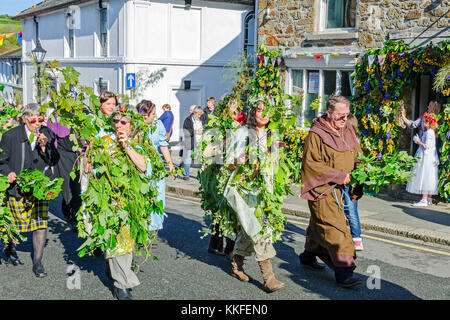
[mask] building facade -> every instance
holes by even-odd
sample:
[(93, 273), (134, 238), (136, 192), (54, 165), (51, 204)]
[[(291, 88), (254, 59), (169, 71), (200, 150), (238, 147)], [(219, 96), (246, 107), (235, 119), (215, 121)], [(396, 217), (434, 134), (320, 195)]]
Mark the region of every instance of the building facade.
[(2, 94), (6, 102), (13, 104), (21, 101), (22, 92), (23, 88), (22, 81), (22, 64), (21, 60), (22, 54), (20, 47), (19, 49), (0, 55), (0, 86), (4, 87)]
[[(255, 29), (254, 24), (254, 1), (219, 1), (215, 0), (203, 1), (157, 0), (153, 1), (135, 0), (97, 0), (93, 1), (73, 0), (51, 0), (14, 16), (22, 22), (23, 37), (24, 89), (24, 102), (35, 101), (36, 89), (33, 85), (34, 70), (30, 60), (29, 54), (36, 45), (36, 35), (47, 52), (45, 61), (58, 60), (62, 66), (71, 65), (80, 73), (80, 83), (92, 87), (97, 94), (105, 90), (134, 96), (131, 102), (135, 103), (144, 98), (152, 101), (158, 106), (157, 115), (162, 113), (161, 106), (166, 103), (171, 104), (175, 117), (174, 130), (172, 141), (176, 141), (180, 138), (183, 121), (189, 114), (189, 105), (194, 104), (205, 106), (207, 97), (214, 96), (218, 98), (230, 89), (233, 84), (222, 81), (224, 70), (228, 64), (245, 50), (250, 51), (254, 50)], [(146, 77), (159, 71), (159, 81), (149, 81)], [(133, 77), (138, 79), (135, 89), (132, 93)]]
[[(350, 97), (354, 91), (350, 75), (354, 71), (357, 55), (371, 48), (380, 48), (387, 39), (399, 40), (403, 39), (408, 44), (424, 46), (431, 41), (436, 42), (450, 38), (450, 1), (446, 0), (431, 1), (425, 0), (258, 0), (258, 14), (257, 18), (258, 34), (258, 43), (262, 43), (272, 49), (277, 48), (283, 51), (286, 68), (284, 75), (285, 90), (289, 93), (303, 95), (303, 107), (300, 113), (298, 124), (304, 126), (319, 114), (324, 112), (324, 105), (328, 96), (335, 93)], [(423, 76), (416, 90), (412, 91), (407, 95), (406, 104), (412, 117), (424, 111), (429, 100), (434, 98), (430, 76)], [(319, 107), (316, 111), (311, 108), (311, 102), (320, 97)]]

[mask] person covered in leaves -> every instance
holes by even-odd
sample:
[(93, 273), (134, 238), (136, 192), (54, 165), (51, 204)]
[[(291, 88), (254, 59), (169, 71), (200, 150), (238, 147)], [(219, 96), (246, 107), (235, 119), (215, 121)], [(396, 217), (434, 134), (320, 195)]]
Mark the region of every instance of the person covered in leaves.
[[(139, 280), (132, 269), (133, 259), (133, 252), (142, 248), (146, 250), (150, 233), (148, 229), (148, 223), (151, 212), (162, 212), (157, 203), (155, 189), (151, 189), (149, 177), (155, 175), (156, 168), (160, 168), (162, 162), (158, 152), (146, 142), (143, 120), (138, 124), (134, 108), (130, 106), (120, 106), (112, 113), (113, 132), (105, 130), (105, 134), (99, 137), (104, 142), (100, 150), (93, 149), (88, 152), (95, 152), (98, 158), (103, 160), (92, 164), (93, 168), (88, 187), (83, 195), (83, 199), (86, 204), (83, 216), (85, 224), (85, 230), (81, 230), (81, 234), (89, 238), (80, 249), (84, 253), (96, 247), (101, 247), (105, 254), (107, 262), (107, 274), (114, 282), (113, 296), (120, 300), (133, 300), (130, 289), (140, 284)], [(98, 198), (105, 195), (110, 198), (107, 205), (100, 203)], [(149, 158), (150, 148), (153, 152), (153, 160)], [(153, 161), (159, 159), (161, 163), (157, 166)]]
[[(13, 218), (14, 224), (20, 232), (33, 232), (33, 272), (38, 277), (45, 277), (47, 273), (42, 263), (43, 253), (47, 234), (49, 205), (48, 201), (36, 199), (33, 195), (22, 193), (15, 180), (23, 170), (42, 170), (46, 175), (51, 173), (50, 167), (56, 164), (59, 159), (59, 155), (54, 145), (55, 136), (51, 130), (41, 124), (45, 122), (39, 110), (40, 106), (34, 102), (23, 107), (22, 114), (23, 123), (5, 132), (0, 140), (0, 174), (6, 175), (11, 186), (7, 190), (7, 208)], [(17, 264), (22, 262), (18, 256), (15, 247), (15, 243), (11, 242), (6, 245), (5, 253), (8, 263)]]
[(274, 191), (274, 180), (275, 160), (270, 151), (272, 144), (271, 132), (268, 128), (270, 117), (264, 101), (258, 99), (248, 114), (247, 125), (236, 130), (227, 149), (227, 158), (226, 163), (236, 167), (230, 179), (224, 194), (237, 216), (239, 230), (234, 247), (233, 258), (231, 262), (232, 269), (231, 276), (247, 283), (251, 278), (243, 271), (244, 259), (254, 253), (264, 280), (264, 290), (269, 293), (279, 290), (286, 285), (282, 282), (277, 280), (272, 269), (271, 259), (277, 255), (272, 243), (281, 235), (273, 232), (275, 228), (283, 227), (285, 217), (279, 209), (279, 215), (273, 211), (274, 207), (267, 202)]
[(347, 119), (350, 113), (350, 101), (342, 96), (331, 96), (328, 100), (326, 106), (326, 114), (313, 120), (312, 126), (306, 140), (302, 164), (301, 177), (303, 184), (301, 191), (301, 197), (307, 200), (311, 215), (307, 231), (304, 251), (299, 256), (301, 265), (309, 269), (320, 271), (324, 270), (324, 266), (317, 263), (316, 257), (318, 257), (328, 265), (334, 271), (337, 284), (343, 287), (350, 288), (360, 284), (361, 280), (353, 277), (353, 272), (356, 267), (355, 260), (356, 256), (351, 234), (346, 224), (342, 194), (345, 190), (345, 185), (351, 181), (350, 174), (357, 165), (358, 153), (362, 153), (353, 128)]
[[(169, 170), (171, 172), (175, 170), (168, 146), (169, 145), (165, 127), (161, 120), (156, 120), (156, 105), (149, 100), (142, 100), (136, 107), (138, 113), (145, 115), (145, 124), (149, 127), (147, 137), (152, 143), (156, 150), (160, 150), (164, 158), (168, 164)], [(150, 217), (149, 231), (155, 231), (163, 229), (163, 223), (165, 215), (163, 215), (152, 213)], [(165, 182), (164, 178), (157, 181), (156, 185), (157, 191), (157, 200), (162, 202), (165, 207)], [(176, 178), (176, 174), (172, 177)]]

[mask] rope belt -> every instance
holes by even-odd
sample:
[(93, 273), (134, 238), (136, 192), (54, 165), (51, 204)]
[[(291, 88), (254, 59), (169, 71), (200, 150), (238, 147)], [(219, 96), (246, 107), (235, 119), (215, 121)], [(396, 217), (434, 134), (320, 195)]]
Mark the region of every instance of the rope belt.
[(335, 186), (341, 190), (341, 197), (339, 200), (336, 192), (336, 188), (334, 188), (334, 192), (335, 198), (340, 209), (343, 210), (348, 209), (350, 208), (350, 204), (345, 204), (344, 196), (346, 196), (350, 199), (349, 193), (346, 191), (344, 186), (342, 185)]

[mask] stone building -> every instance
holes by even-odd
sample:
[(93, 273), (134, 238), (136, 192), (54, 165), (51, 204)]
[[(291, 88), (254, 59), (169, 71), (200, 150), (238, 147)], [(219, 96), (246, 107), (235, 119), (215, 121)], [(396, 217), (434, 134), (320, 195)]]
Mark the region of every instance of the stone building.
[[(303, 94), (303, 107), (299, 119), (299, 125), (304, 125), (324, 110), (324, 102), (330, 94), (335, 93), (350, 96), (354, 90), (350, 76), (354, 69), (357, 55), (371, 48), (381, 47), (386, 39), (404, 39), (406, 43), (423, 46), (431, 41), (435, 43), (450, 37), (450, 0), (300, 0), (258, 0), (257, 4), (258, 10), (257, 20), (258, 32), (258, 43), (262, 43), (271, 49), (282, 49), (285, 59), (284, 83), (286, 92)], [(430, 76), (424, 76), (419, 81), (417, 89), (407, 94), (406, 101), (411, 117), (417, 116), (426, 109), (427, 101), (436, 95), (432, 90)], [(317, 97), (321, 98), (319, 110), (312, 110), (309, 106)]]

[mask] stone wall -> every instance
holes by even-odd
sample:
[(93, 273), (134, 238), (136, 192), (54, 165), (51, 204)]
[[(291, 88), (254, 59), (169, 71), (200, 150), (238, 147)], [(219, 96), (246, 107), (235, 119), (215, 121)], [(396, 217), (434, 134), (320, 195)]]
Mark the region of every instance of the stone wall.
[[(356, 29), (357, 33), (346, 38), (331, 35), (324, 37), (317, 37), (318, 16), (317, 12), (320, 0), (260, 0), (258, 13), (258, 41), (273, 49), (282, 47), (286, 48), (310, 46), (314, 47), (333, 46), (355, 46), (363, 48), (381, 47), (384, 41), (389, 38), (393, 39), (397, 38), (412, 39), (446, 13), (450, 7), (450, 0), (358, 0), (356, 6)], [(450, 11), (426, 32), (426, 37), (432, 37), (450, 26)], [(448, 36), (448, 29), (446, 35), (440, 34), (441, 37)]]

